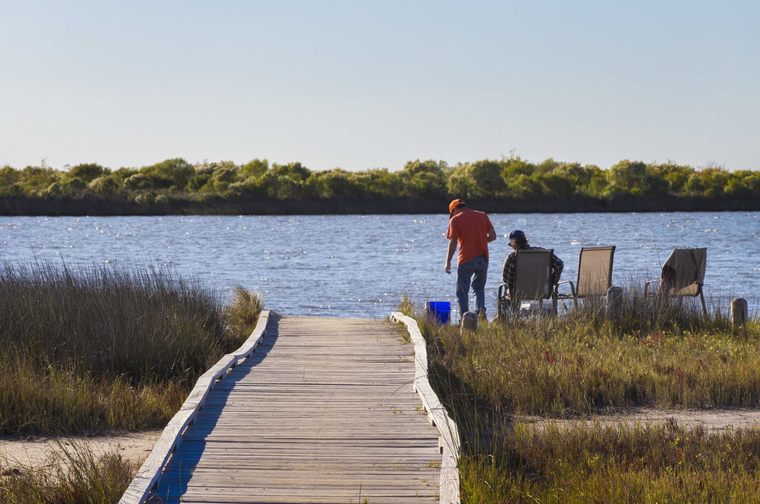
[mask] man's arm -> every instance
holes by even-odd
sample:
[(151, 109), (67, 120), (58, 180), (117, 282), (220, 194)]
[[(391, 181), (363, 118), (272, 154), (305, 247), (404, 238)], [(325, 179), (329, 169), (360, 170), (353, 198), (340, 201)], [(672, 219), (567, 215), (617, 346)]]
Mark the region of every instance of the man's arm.
[(457, 240), (454, 238), (450, 238), (449, 243), (447, 257), (445, 265), (445, 272), (450, 274), (451, 270), (451, 263), (452, 259), (457, 247)]
[(514, 282), (514, 252), (509, 254), (505, 260), (502, 273), (502, 277), (503, 283), (507, 284), (508, 289), (510, 284)]
[(488, 241), (488, 242), (492, 242), (496, 240), (497, 238), (497, 234), (496, 236), (495, 230), (493, 226), (492, 225), (489, 229), (487, 237)]
[(553, 283), (559, 282), (564, 266), (564, 264), (562, 260), (556, 256), (557, 255), (552, 254), (552, 279)]

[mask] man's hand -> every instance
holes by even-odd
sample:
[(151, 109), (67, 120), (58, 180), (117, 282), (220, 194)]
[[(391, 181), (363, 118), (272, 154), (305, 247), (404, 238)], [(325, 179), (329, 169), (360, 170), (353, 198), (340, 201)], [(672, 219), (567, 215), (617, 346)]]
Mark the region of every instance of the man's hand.
[(444, 271), (449, 274), (451, 273), (451, 262), (453, 258), (457, 245), (457, 239), (450, 239), (447, 254)]
[(496, 240), (497, 238), (497, 236), (494, 228), (492, 227), (488, 230), (487, 239), (488, 242), (492, 242)]

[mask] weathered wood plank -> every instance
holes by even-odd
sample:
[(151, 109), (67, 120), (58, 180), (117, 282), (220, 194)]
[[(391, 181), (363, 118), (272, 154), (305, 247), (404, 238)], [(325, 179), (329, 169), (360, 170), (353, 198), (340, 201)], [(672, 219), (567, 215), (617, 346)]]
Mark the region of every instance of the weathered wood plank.
[(260, 338), (256, 355), (226, 373), (223, 381), (215, 384), (212, 394), (204, 396), (204, 408), (193, 417), (193, 425), (184, 429), (182, 445), (165, 465), (156, 493), (168, 502), (362, 502), (438, 502), (440, 486), (440, 434), (425, 420), (426, 410), (415, 389), (418, 364), (413, 347), (400, 341), (387, 322), (354, 319), (284, 318), (277, 329)]

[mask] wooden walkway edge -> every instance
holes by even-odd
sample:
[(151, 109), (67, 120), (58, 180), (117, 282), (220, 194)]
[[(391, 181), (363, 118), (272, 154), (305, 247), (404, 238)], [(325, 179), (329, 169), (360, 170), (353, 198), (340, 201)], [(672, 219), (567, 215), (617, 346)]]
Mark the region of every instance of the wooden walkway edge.
[(387, 321), (320, 317), (282, 317), (263, 311), (255, 330), (241, 348), (223, 358), (199, 379), (187, 400), (168, 425), (154, 449), (123, 496), (121, 504), (190, 502), (203, 503), (337, 503), (460, 504), (458, 467), (459, 437), (457, 428), (429, 384), (426, 344), (414, 320), (396, 312), (389, 319), (405, 324), (414, 346), (404, 343)]
[(221, 358), (218, 362), (199, 378), (196, 384), (179, 410), (166, 426), (152, 451), (139, 470), (120, 500), (119, 504), (143, 504), (155, 489), (162, 469), (171, 455), (177, 449), (181, 442), (183, 433), (193, 422), (198, 413), (203, 407), (208, 396), (219, 381), (223, 380), (230, 370), (246, 359), (250, 358), (263, 337), (271, 319), (276, 320), (280, 316), (269, 310), (263, 310), (251, 335), (236, 351)]
[(450, 416), (432, 388), (428, 379), (428, 363), (426, 343), (415, 320), (398, 312), (391, 313), (391, 319), (406, 326), (411, 338), (415, 352), (415, 378), (414, 387), (421, 399), (429, 419), (433, 425), (437, 427), (441, 437), (440, 444), (442, 456), (440, 483), (440, 504), (460, 504), (460, 480), (458, 468), (458, 460), (461, 447), (458, 426)]

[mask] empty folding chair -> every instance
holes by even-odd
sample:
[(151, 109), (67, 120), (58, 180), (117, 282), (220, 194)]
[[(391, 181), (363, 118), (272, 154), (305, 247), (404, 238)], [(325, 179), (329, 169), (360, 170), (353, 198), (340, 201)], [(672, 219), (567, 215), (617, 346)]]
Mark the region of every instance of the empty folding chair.
[[(577, 279), (576, 283), (569, 281), (558, 282), (557, 299), (572, 299), (577, 308), (579, 298), (605, 296), (612, 283), (612, 275), (615, 246), (600, 246), (596, 247), (583, 247), (580, 252)], [(570, 294), (559, 294), (559, 286), (567, 283), (570, 287)]]

